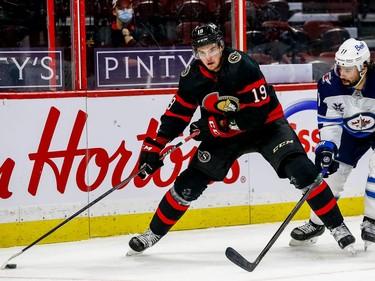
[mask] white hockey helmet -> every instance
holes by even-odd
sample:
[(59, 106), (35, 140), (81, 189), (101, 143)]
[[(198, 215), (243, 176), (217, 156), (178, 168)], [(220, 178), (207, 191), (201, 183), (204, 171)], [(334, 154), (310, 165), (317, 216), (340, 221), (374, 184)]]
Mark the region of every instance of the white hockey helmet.
[(345, 67), (356, 66), (359, 72), (362, 72), (364, 62), (370, 62), (370, 53), (369, 49), (367, 45), (364, 41), (360, 41), (353, 38), (349, 38), (339, 48), (335, 55), (335, 59), (336, 65)]

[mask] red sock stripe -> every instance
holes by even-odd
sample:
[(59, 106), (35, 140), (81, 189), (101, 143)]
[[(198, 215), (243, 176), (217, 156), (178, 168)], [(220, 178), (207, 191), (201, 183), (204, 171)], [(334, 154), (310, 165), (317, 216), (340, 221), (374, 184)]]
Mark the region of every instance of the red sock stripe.
[(171, 220), (164, 216), (164, 215), (161, 211), (159, 207), (156, 212), (157, 215), (162, 222), (168, 225), (173, 225), (178, 221), (176, 220)]
[(322, 182), (319, 186), (312, 190), (312, 191), (308, 197), (307, 200), (310, 200), (311, 199), (320, 193), (327, 187), (327, 183), (324, 181), (322, 181)]
[(332, 208), (336, 206), (337, 203), (335, 198), (334, 197), (331, 201), (322, 208), (318, 210), (315, 210), (316, 215), (321, 216), (329, 212)]
[(170, 189), (166, 194), (166, 198), (169, 204), (175, 209), (179, 211), (186, 211), (189, 207), (190, 206), (186, 206), (182, 205), (174, 199), (172, 195)]

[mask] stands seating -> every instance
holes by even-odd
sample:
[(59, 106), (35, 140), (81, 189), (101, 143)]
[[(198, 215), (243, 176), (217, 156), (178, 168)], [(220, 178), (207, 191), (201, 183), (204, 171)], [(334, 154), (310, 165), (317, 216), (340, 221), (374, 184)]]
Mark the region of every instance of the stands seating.
[(336, 0), (332, 1), (320, 0), (310, 0), (308, 1), (303, 1), (302, 4), (302, 9), (304, 13), (335, 13), (352, 12), (356, 7), (358, 5), (356, 0)]
[(305, 22), (303, 26), (303, 30), (309, 35), (310, 39), (311, 40), (315, 40), (319, 38), (323, 32), (324, 32), (335, 27), (334, 24), (328, 21), (316, 20), (312, 21), (309, 21)]
[(260, 44), (266, 43), (266, 37), (262, 31), (256, 30), (251, 30), (253, 31), (248, 31), (246, 32), (247, 48), (250, 49)]
[(337, 52), (333, 51), (331, 52), (323, 52), (319, 54), (319, 60), (324, 61), (329, 65), (330, 65), (332, 68), (335, 63), (335, 53)]
[(272, 41), (279, 39), (280, 36), (283, 32), (288, 31), (290, 30), (290, 26), (287, 22), (279, 21), (266, 21), (262, 23), (262, 27), (265, 33), (267, 40)]
[(321, 34), (320, 41), (321, 39), (321, 52), (323, 52), (336, 51), (343, 42), (350, 38), (350, 34), (349, 33), (346, 29), (339, 27), (328, 30)]
[(249, 56), (253, 58), (258, 64), (271, 64), (276, 62), (272, 56), (270, 55), (265, 54), (261, 53), (250, 53)]
[(225, 21), (227, 21), (231, 19), (231, 0), (224, 0), (223, 7), (224, 22)]
[(231, 46), (232, 44), (232, 38), (231, 25), (231, 21), (226, 21), (224, 24), (224, 26), (223, 39), (226, 46)]
[(313, 72), (313, 79), (314, 81), (318, 81), (321, 77), (331, 70), (332, 66), (327, 63), (327, 62), (319, 60), (316, 60), (308, 62), (312, 64)]
[(311, 60), (312, 62), (312, 58), (308, 53), (304, 52), (296, 53), (290, 52), (286, 52), (282, 57), (280, 61), (280, 63), (285, 64), (300, 64), (309, 63)]
[(174, 12), (177, 17), (181, 22), (190, 21), (206, 21), (208, 17), (208, 12), (207, 8), (206, 1), (202, 0), (179, 0), (181, 1), (176, 1), (176, 4)]
[(308, 48), (308, 47), (310, 40), (308, 35), (303, 29), (291, 26), (290, 26), (289, 30), (286, 31), (280, 35), (280, 40), (290, 46), (291, 51), (296, 52), (304, 52), (309, 49)]
[(305, 22), (303, 26), (303, 30), (308, 34), (309, 38), (309, 52), (317, 57), (321, 51), (322, 53), (321, 38), (322, 34), (327, 31), (335, 28), (334, 24), (332, 22), (319, 20), (312, 20), (314, 21), (309, 21)]
[(165, 9), (164, 8), (161, 3), (162, 2), (151, 0), (140, 0), (135, 2), (134, 3), (134, 8), (137, 14), (143, 17), (153, 17), (158, 15), (162, 15)]
[(282, 21), (286, 21), (290, 18), (290, 14), (289, 5), (286, 0), (270, 0), (268, 1), (261, 6), (266, 7), (268, 7), (274, 11), (278, 14), (278, 20)]
[(185, 46), (189, 46), (191, 43), (191, 34), (193, 29), (201, 24), (201, 22), (182, 22), (178, 25), (177, 26), (177, 35), (178, 41), (176, 44), (176, 45)]

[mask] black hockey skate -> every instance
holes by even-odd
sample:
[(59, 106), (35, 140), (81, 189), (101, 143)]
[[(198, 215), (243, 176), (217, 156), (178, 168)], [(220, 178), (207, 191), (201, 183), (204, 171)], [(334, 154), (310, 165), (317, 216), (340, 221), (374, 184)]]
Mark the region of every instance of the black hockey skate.
[(353, 246), (355, 239), (345, 224), (346, 223), (343, 223), (336, 228), (330, 229), (331, 233), (337, 242), (341, 249), (347, 249), (351, 254), (355, 255), (357, 253), (356, 252)]
[(292, 232), (291, 231), (291, 236), (292, 238), (289, 244), (291, 246), (298, 246), (314, 244), (318, 241), (318, 236), (320, 236), (323, 234), (325, 230), (325, 226), (316, 224), (309, 220), (308, 222), (301, 226), (294, 228)]
[(361, 225), (361, 237), (362, 239), (365, 243), (364, 250), (365, 248), (365, 252), (369, 246), (373, 243), (375, 243), (375, 220), (372, 219), (367, 217), (364, 217), (363, 222)]
[(140, 254), (145, 250), (151, 247), (159, 241), (162, 237), (161, 235), (157, 235), (153, 233), (150, 229), (149, 229), (144, 232), (144, 233), (130, 239), (129, 244), (130, 249), (127, 254), (127, 256), (130, 256)]

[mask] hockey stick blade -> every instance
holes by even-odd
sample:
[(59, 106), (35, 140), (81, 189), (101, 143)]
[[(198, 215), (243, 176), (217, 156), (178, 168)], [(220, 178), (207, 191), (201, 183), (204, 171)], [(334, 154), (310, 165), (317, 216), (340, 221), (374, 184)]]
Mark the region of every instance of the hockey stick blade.
[(251, 272), (255, 269), (257, 264), (253, 263), (250, 262), (246, 259), (234, 249), (230, 247), (228, 247), (225, 252), (226, 257), (232, 262), (243, 269), (247, 271)]
[[(255, 262), (250, 262), (235, 250), (229, 246), (225, 252), (226, 257), (232, 262), (246, 271), (251, 272), (255, 269), (263, 258), (273, 245), (289, 223), (297, 212), (301, 207), (308, 197), (312, 190), (316, 188), (320, 182), (318, 181), (312, 185), (308, 190), (301, 198), (278, 229), (270, 240), (258, 256), (254, 261)], [(321, 173), (322, 178), (327, 172), (328, 168), (324, 168)]]

